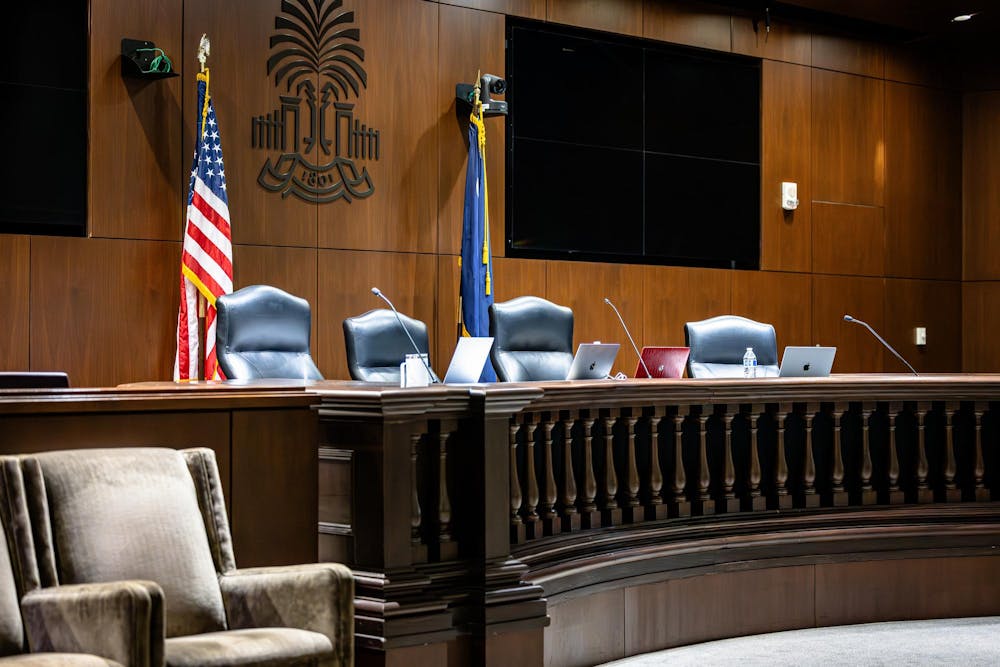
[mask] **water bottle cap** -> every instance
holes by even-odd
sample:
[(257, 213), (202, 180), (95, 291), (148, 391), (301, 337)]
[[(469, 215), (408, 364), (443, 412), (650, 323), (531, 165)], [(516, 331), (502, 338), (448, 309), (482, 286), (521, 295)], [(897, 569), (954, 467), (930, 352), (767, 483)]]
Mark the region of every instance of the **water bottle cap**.
[(748, 351), (752, 351), (752, 347), (747, 347), (746, 350)]

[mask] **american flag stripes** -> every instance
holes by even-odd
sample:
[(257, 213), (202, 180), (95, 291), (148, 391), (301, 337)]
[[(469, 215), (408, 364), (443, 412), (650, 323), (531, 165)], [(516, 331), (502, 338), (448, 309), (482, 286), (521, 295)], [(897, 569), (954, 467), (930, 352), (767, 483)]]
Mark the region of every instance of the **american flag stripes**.
[(222, 150), (218, 125), (208, 86), (208, 69), (197, 75), (198, 101), (197, 138), (189, 191), (186, 228), (182, 252), (180, 285), (181, 297), (177, 333), (177, 349), (174, 372), (174, 381), (198, 379), (199, 346), (197, 300), (199, 292), (206, 300), (204, 374), (205, 379), (225, 379), (218, 365), (215, 346), (216, 297), (233, 292), (232, 248), (230, 219)]

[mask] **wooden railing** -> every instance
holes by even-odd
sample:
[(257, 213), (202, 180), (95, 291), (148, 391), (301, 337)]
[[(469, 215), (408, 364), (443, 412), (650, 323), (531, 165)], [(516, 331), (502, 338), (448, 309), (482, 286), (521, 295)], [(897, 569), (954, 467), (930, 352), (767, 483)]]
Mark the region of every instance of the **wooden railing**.
[(510, 418), (510, 506), (511, 544), (518, 544), (552, 535), (670, 518), (760, 511), (990, 500), (983, 442), (995, 416), (988, 401), (861, 401), (649, 405), (633, 407), (572, 410), (537, 410), (530, 408)]
[[(899, 522), (912, 521), (925, 506), (935, 522), (959, 520), (934, 508), (990, 502), (997, 488), (1000, 376), (841, 376), (823, 380), (687, 381), (649, 380), (434, 387), (407, 390), (328, 384), (320, 387), (323, 450), (351, 469), (350, 522), (322, 536), (358, 573), (358, 650), (383, 657), (394, 650), (473, 637), (474, 662), (502, 662), (498, 655), (514, 656), (504, 633), (540, 633), (547, 621), (545, 595), (600, 583), (604, 566), (612, 578), (632, 576), (619, 556), (637, 548), (645, 554), (665, 541), (745, 533), (773, 521), (774, 531), (833, 530), (898, 520), (887, 509), (900, 508)], [(823, 544), (815, 543), (808, 554), (823, 554)], [(949, 549), (951, 537), (941, 537), (938, 546)], [(755, 544), (755, 559), (768, 548)]]

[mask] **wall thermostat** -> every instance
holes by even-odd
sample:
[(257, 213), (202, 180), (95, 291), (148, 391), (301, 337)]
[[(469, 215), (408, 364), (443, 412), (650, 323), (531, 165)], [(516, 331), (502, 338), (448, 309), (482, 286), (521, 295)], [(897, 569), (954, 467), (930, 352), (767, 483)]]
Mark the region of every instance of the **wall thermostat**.
[(794, 182), (782, 182), (781, 187), (781, 196), (782, 208), (785, 210), (795, 210), (797, 207), (799, 202), (797, 196), (797, 184)]

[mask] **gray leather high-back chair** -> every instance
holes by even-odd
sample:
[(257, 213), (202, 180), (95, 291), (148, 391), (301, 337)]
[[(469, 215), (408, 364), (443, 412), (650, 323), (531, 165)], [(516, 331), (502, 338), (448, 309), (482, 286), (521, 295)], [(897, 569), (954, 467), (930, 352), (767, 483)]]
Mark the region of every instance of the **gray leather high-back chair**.
[(307, 301), (270, 286), (254, 285), (217, 298), (216, 342), (219, 364), (227, 379), (254, 379), (277, 378), (316, 380), (324, 379), (310, 355), (311, 312)]
[(690, 349), (688, 364), (688, 375), (693, 378), (732, 378), (743, 377), (743, 358), (747, 347), (752, 347), (758, 363), (757, 376), (778, 376), (778, 364), (776, 334), (772, 325), (733, 315), (723, 315), (700, 321), (685, 323), (685, 343)]
[[(413, 346), (401, 328), (392, 311), (387, 309), (375, 309), (358, 316), (345, 319), (343, 323), (348, 368), (352, 379), (370, 382), (385, 382), (398, 384), (400, 380), (400, 365), (408, 354), (414, 354)], [(427, 326), (421, 321), (400, 313), (400, 317), (421, 352), (429, 354)]]
[(534, 296), (523, 296), (504, 302), (492, 304), (489, 309), (490, 335), (495, 339), (491, 352), (491, 358), (499, 380), (509, 382), (564, 380), (572, 364), (573, 356), (573, 313), (571, 309)]

